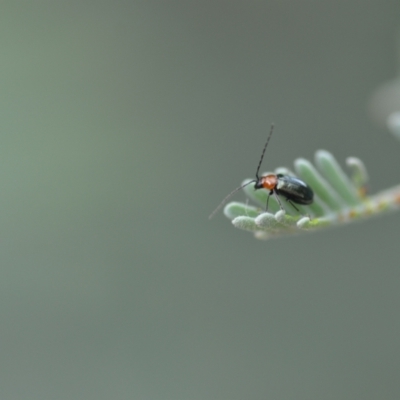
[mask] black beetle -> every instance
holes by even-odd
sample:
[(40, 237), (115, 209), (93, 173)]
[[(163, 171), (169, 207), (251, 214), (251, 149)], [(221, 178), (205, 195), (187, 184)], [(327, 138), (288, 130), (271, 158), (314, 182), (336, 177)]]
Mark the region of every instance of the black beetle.
[(237, 188), (227, 195), (209, 217), (211, 219), (222, 206), (235, 192), (252, 183), (254, 183), (255, 190), (260, 189), (265, 189), (269, 190), (266, 206), (266, 212), (268, 209), (268, 203), (270, 195), (274, 194), (275, 197), (282, 211), (283, 207), (279, 198), (279, 195), (283, 197), (299, 212), (298, 208), (293, 204), (307, 205), (312, 204), (314, 194), (311, 188), (303, 181), (293, 176), (281, 174), (269, 174), (265, 176), (259, 176), (259, 172), (264, 155), (273, 131), (274, 126), (272, 123), (270, 132), (264, 147), (262, 153), (256, 172), (256, 179), (252, 180)]

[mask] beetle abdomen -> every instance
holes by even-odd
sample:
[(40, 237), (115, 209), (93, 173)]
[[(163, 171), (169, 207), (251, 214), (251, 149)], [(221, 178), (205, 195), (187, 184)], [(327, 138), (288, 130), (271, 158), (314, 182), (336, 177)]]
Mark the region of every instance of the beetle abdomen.
[(295, 203), (300, 204), (307, 205), (312, 204), (313, 200), (313, 192), (311, 188), (304, 182), (297, 178), (287, 175), (277, 174), (277, 184), (275, 188), (276, 193)]

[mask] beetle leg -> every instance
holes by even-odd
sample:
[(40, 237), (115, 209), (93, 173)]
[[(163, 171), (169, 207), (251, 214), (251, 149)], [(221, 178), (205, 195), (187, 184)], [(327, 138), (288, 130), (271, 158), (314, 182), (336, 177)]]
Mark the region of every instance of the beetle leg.
[(268, 195), (266, 204), (266, 208), (265, 212), (269, 211), (268, 210), (268, 205), (270, 196), (272, 192), (271, 190)]
[(273, 193), (279, 205), (281, 210), (284, 211), (285, 211), (280, 200), (278, 195), (277, 195), (276, 191), (272, 190), (270, 193), (270, 194)]
[(286, 199), (287, 202), (292, 205), (295, 209), (296, 210), (299, 212), (300, 212), (298, 208), (294, 205), (292, 201), (288, 199)]

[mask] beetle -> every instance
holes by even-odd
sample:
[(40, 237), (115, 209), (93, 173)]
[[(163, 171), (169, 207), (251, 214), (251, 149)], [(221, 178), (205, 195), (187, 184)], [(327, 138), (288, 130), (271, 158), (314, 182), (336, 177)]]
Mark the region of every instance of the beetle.
[(298, 178), (289, 175), (281, 174), (270, 174), (260, 177), (259, 172), (264, 156), (268, 144), (273, 132), (274, 125), (272, 123), (269, 135), (263, 149), (262, 153), (256, 172), (256, 178), (240, 186), (227, 195), (209, 217), (210, 220), (215, 214), (226, 202), (234, 193), (246, 186), (254, 182), (254, 190), (265, 189), (269, 191), (266, 204), (266, 213), (268, 210), (268, 204), (270, 196), (274, 195), (281, 209), (283, 209), (279, 196), (283, 197), (299, 212), (294, 203), (302, 205), (309, 205), (313, 203), (314, 193), (310, 186)]

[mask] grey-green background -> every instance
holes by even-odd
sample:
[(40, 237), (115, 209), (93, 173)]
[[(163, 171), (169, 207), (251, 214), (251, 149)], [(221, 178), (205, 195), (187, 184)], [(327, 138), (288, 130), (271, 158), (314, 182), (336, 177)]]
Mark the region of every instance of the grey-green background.
[(397, 214), (315, 234), (261, 242), (234, 228), (220, 212), (212, 222), (206, 218), (223, 197), (245, 178), (253, 176), (271, 121), (277, 125), (264, 163), (264, 170), (290, 164), (297, 156), (312, 158), (316, 149), (327, 148), (343, 163), (346, 156), (359, 156), (369, 167), (372, 193), (399, 182), (400, 144), (369, 117), (369, 98), (378, 86), (397, 74), (396, 29), (400, 24), (399, 0), (141, 1), (75, 1), (2, 1), (0, 17), (1, 76), (0, 139), (0, 399), (266, 400), (393, 399), (400, 398), (400, 274), (398, 237), (400, 218)]

